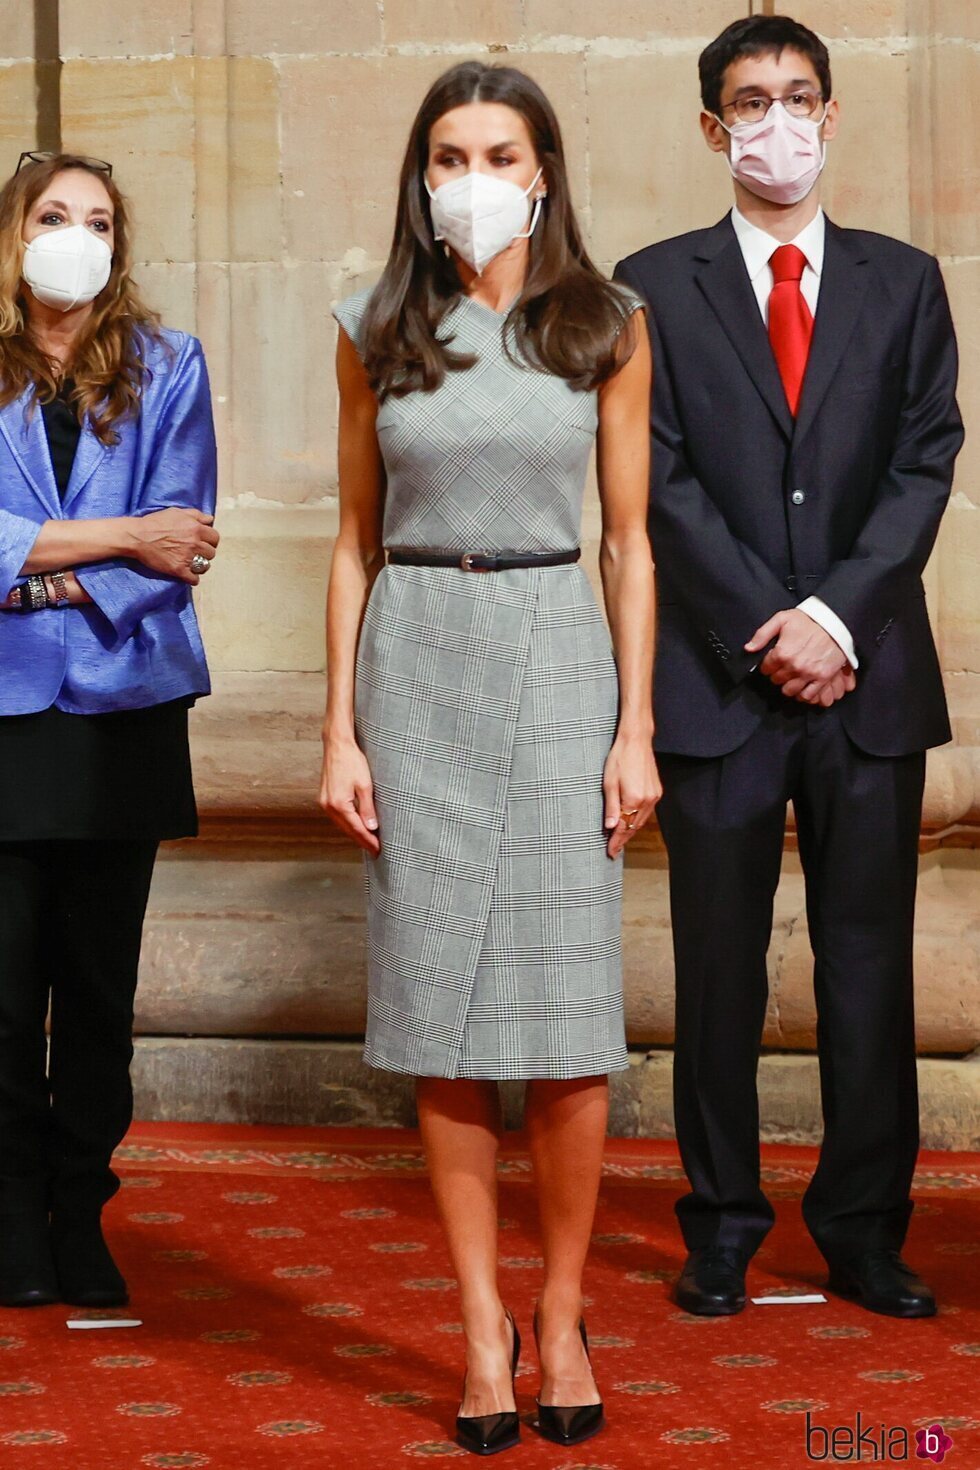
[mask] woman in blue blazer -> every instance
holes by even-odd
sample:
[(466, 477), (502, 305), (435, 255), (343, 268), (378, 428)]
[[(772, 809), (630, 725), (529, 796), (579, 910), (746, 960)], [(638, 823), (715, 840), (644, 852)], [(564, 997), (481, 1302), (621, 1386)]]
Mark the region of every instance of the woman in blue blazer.
[[(26, 154), (0, 193), (0, 1304), (20, 1306), (62, 1301), (90, 1307), (123, 1304), (128, 1290), (101, 1234), (101, 1207), (119, 1188), (109, 1160), (131, 1121), (132, 1017), (144, 913), (158, 842), (198, 830), (187, 741), (187, 709), (211, 687), (190, 591), (215, 555), (216, 454), (207, 370), (197, 339), (162, 328), (133, 285), (126, 204), (105, 163), (72, 155)], [(45, 1053), (45, 1019), (51, 1002), (50, 1054)]]

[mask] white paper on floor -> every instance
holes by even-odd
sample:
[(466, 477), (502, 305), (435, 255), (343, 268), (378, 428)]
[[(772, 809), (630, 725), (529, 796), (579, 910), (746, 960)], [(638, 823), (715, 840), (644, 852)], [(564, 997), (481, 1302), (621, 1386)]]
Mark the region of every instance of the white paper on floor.
[(755, 1297), (751, 1298), (753, 1304), (767, 1305), (776, 1304), (802, 1304), (826, 1302), (827, 1298), (822, 1294), (803, 1294), (801, 1295), (784, 1295)]
[(143, 1325), (142, 1321), (138, 1319), (71, 1319), (66, 1322), (69, 1329), (82, 1329), (89, 1330), (123, 1328), (131, 1328)]

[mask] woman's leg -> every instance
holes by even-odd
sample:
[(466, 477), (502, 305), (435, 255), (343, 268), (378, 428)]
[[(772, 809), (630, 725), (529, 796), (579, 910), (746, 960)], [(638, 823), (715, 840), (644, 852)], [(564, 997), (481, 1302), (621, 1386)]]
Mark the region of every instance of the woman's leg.
[(144, 915), (157, 845), (154, 840), (57, 842), (54, 918), (49, 938), (53, 943), (50, 1066), (53, 1133), (53, 1174), (51, 1188), (51, 1242), (63, 1301), (84, 1306), (122, 1305), (127, 1299), (127, 1288), (101, 1233), (101, 1207), (120, 1187), (110, 1162), (132, 1119), (131, 1063), (133, 1010)]
[(48, 983), (38, 942), (45, 923), (49, 884), (42, 843), (0, 843), (0, 1208), (12, 1192), (20, 1196), (30, 1181), (46, 1197), (49, 1147), (50, 1107), (46, 1069), (45, 1023), (48, 1007)]
[(61, 1217), (82, 1214), (97, 1219), (103, 1205), (118, 1190), (118, 1180), (110, 1167), (112, 1153), (127, 1131), (132, 1117), (131, 1064), (133, 1011), (144, 917), (157, 847), (154, 840), (58, 841), (52, 919), (48, 939), (52, 948), (50, 1068), (55, 1172), (52, 1187), (52, 1213)]
[(497, 1280), (497, 1192), (496, 1163), (501, 1124), (499, 1096), (496, 1082), (422, 1077), (417, 1080), (417, 1109), (430, 1179), (458, 1284), (466, 1348), (466, 1384), (460, 1413), (468, 1417), (515, 1410), (511, 1381), (511, 1335), (499, 1294)]
[(29, 1306), (57, 1300), (58, 1290), (48, 1237), (48, 1201), (51, 1117), (46, 1064), (45, 1022), (48, 1006), (48, 980), (38, 939), (46, 924), (50, 881), (46, 864), (47, 846), (42, 843), (0, 843), (0, 1305)]
[(600, 1400), (578, 1329), (582, 1310), (582, 1277), (593, 1227), (608, 1115), (608, 1080), (605, 1076), (558, 1081), (539, 1079), (528, 1082), (525, 1106), (525, 1124), (538, 1191), (545, 1273), (538, 1311), (539, 1349), (542, 1377), (541, 1404), (586, 1405)]

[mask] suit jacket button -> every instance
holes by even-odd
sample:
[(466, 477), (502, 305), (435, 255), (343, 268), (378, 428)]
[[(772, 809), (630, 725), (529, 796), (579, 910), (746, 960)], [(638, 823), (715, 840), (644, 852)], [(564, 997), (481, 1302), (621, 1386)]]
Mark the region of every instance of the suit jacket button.
[(792, 492), (791, 499), (793, 504), (797, 506), (801, 505), (805, 502), (806, 496), (805, 492), (801, 489), (797, 489)]

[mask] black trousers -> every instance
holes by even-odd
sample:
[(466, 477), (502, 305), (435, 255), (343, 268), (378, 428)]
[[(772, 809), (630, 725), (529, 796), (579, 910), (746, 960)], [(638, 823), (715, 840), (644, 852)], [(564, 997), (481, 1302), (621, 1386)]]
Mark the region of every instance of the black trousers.
[[(133, 1011), (143, 922), (157, 846), (156, 839), (135, 840), (58, 840), (0, 843), (0, 1205), (15, 1208), (43, 1197), (52, 1211), (98, 1208), (118, 1190), (118, 1180), (110, 1167), (111, 1154), (126, 1132), (132, 1118), (131, 1064)], [(51, 1013), (50, 1053), (46, 1058), (45, 1023), (50, 999)]]
[(717, 760), (660, 755), (664, 794), (657, 812), (668, 850), (676, 974), (675, 1117), (679, 1148), (691, 1188), (674, 1206), (688, 1250), (716, 1242), (754, 1252), (772, 1225), (775, 1214), (760, 1185), (756, 1075), (768, 994), (766, 963), (788, 801), (794, 802), (813, 954), (824, 1135), (817, 1168), (801, 1202), (805, 1224), (828, 1261), (873, 1246), (902, 1247), (912, 1206), (909, 1195), (919, 1139), (912, 968), (912, 941), (925, 755), (881, 759), (861, 752), (849, 741), (835, 709), (814, 711), (775, 692), (768, 716), (744, 746)]

